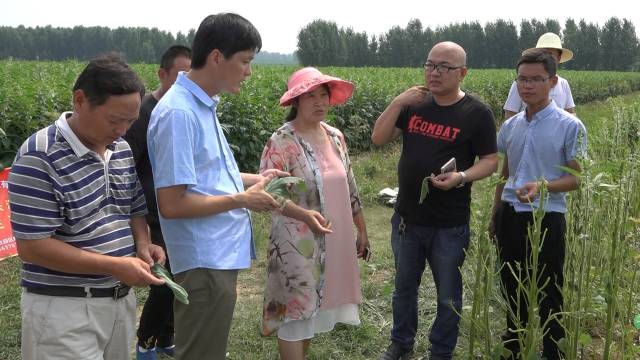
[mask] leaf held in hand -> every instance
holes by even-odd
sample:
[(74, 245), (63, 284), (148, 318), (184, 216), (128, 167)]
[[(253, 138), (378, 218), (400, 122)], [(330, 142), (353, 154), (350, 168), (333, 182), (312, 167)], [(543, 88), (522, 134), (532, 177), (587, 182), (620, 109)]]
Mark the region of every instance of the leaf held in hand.
[(306, 184), (303, 178), (295, 177), (289, 176), (291, 177), (283, 177), (275, 179), (268, 183), (264, 190), (268, 193), (282, 205), (284, 205), (284, 203), (287, 199), (291, 199), (294, 194), (306, 191)]
[(171, 289), (174, 294), (175, 298), (179, 301), (187, 305), (189, 304), (188, 295), (185, 289), (173, 281), (171, 274), (159, 263), (154, 263), (150, 270), (159, 278), (163, 279), (166, 285)]
[(421, 191), (420, 195), (419, 204), (422, 204), (424, 200), (428, 194), (429, 190), (429, 181), (432, 177), (433, 176), (428, 176), (423, 179), (421, 187)]

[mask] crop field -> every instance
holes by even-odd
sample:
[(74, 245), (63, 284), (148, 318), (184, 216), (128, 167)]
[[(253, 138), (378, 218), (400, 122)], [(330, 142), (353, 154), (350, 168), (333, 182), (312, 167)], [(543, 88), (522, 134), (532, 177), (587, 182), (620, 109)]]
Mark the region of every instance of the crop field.
[[(629, 73), (560, 71), (561, 75), (569, 80), (577, 106), (577, 113), (586, 125), (588, 134), (588, 157), (582, 160), (581, 188), (568, 196), (564, 297), (565, 305), (561, 315), (567, 336), (560, 342), (568, 359), (640, 359), (640, 331), (632, 325), (634, 316), (640, 313), (640, 93), (640, 73)], [(354, 96), (346, 105), (330, 111), (330, 122), (344, 131), (352, 151), (356, 178), (365, 203), (365, 214), (373, 255), (371, 263), (360, 262), (363, 296), (360, 327), (339, 326), (333, 331), (314, 338), (308, 358), (312, 360), (339, 359), (375, 359), (387, 347), (391, 323), (391, 295), (393, 291), (394, 266), (389, 241), (391, 209), (379, 203), (375, 196), (383, 187), (396, 187), (396, 167), (400, 152), (399, 143), (374, 148), (370, 142), (371, 125), (392, 98), (409, 86), (423, 83), (421, 69), (357, 68), (322, 68), (324, 72), (354, 81), (356, 88)], [(487, 232), (497, 175), (474, 184), (472, 198), (472, 241), (462, 270), (465, 288), (461, 328), (455, 359), (499, 359), (503, 349), (498, 336), (505, 328), (505, 303), (501, 296), (495, 247)], [(32, 62), (0, 61), (0, 128), (5, 132), (0, 138), (0, 160), (8, 167), (16, 149), (29, 134), (57, 118), (60, 112), (70, 109), (71, 87), (83, 64), (75, 62)], [(219, 107), (220, 117), (240, 165), (246, 171), (254, 171), (266, 139), (283, 121), (285, 113), (277, 104), (293, 67), (257, 66), (238, 96), (225, 96)], [(250, 270), (241, 272), (238, 284), (238, 298), (229, 345), (229, 360), (278, 359), (276, 339), (259, 337), (259, 329), (266, 265), (266, 245), (270, 220), (265, 214), (256, 214), (254, 225), (259, 257)], [(20, 359), (19, 261), (17, 257), (0, 262), (0, 360)], [(514, 76), (514, 70), (470, 70), (462, 88), (486, 100), (501, 123), (500, 110)], [(415, 359), (420, 359), (427, 352), (429, 327), (435, 316), (435, 289), (430, 272), (426, 269), (419, 298), (419, 330), (416, 338)], [(527, 360), (540, 358), (539, 347), (542, 330), (534, 320), (529, 327), (521, 331)], [(133, 65), (151, 90), (157, 86), (156, 65)], [(139, 304), (144, 301), (146, 291), (138, 288)]]
[[(6, 166), (10, 163), (17, 148), (27, 136), (35, 130), (57, 119), (61, 111), (71, 110), (71, 89), (84, 64), (79, 62), (0, 61), (0, 128), (7, 134), (0, 142), (0, 162)], [(239, 95), (228, 96), (219, 104), (218, 111), (225, 132), (241, 169), (249, 171), (257, 168), (263, 145), (271, 133), (282, 124), (286, 111), (278, 106), (278, 100), (286, 89), (286, 80), (296, 68), (281, 66), (254, 66), (252, 76), (248, 79)], [(344, 132), (353, 151), (370, 150), (370, 128), (377, 117), (394, 97), (410, 86), (424, 84), (423, 69), (411, 68), (322, 68), (324, 72), (352, 81), (355, 85), (355, 94), (345, 105), (335, 109), (329, 120)], [(561, 71), (560, 75), (568, 79), (571, 85), (575, 103), (580, 104), (640, 90), (640, 73), (626, 72), (589, 72)], [(515, 77), (515, 70), (470, 70), (462, 86), (465, 90), (480, 97), (490, 105), (499, 120), (502, 116), (501, 109), (512, 81)], [(134, 68), (144, 80), (150, 90), (155, 89), (158, 83), (156, 73), (158, 65), (134, 64)]]

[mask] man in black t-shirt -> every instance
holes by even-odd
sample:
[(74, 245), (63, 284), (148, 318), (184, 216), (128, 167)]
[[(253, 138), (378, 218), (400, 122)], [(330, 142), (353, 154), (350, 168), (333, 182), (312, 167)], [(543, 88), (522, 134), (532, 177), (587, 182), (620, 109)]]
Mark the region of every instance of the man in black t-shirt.
[[(432, 48), (424, 65), (426, 87), (419, 86), (410, 88), (394, 99), (376, 121), (371, 140), (378, 145), (387, 144), (402, 135), (402, 152), (398, 166), (399, 194), (392, 221), (391, 239), (396, 271), (393, 299), (393, 328), (391, 332), (391, 344), (379, 360), (407, 359), (412, 352), (418, 323), (417, 306), (418, 292), (422, 274), (427, 261), (432, 271), (437, 291), (437, 314), (430, 333), (430, 359), (451, 359), (457, 342), (459, 317), (462, 307), (462, 281), (460, 271), (469, 242), (470, 196), (472, 182), (488, 176), (496, 171), (498, 162), (494, 117), (490, 109), (478, 99), (462, 91), (459, 87), (467, 72), (465, 50), (457, 44), (443, 41)], [(424, 201), (420, 203), (422, 179), (431, 175), (428, 185), (429, 189)], [(441, 173), (441, 167), (454, 157), (458, 166), (455, 170)]]
[[(189, 71), (191, 62), (191, 51), (187, 46), (175, 45), (168, 48), (162, 56), (158, 75), (160, 82), (160, 87), (143, 98), (138, 118), (128, 131), (124, 138), (130, 145), (136, 165), (136, 170), (145, 195), (148, 211), (146, 219), (150, 229), (152, 243), (162, 246), (166, 253), (166, 248), (160, 226), (152, 172), (151, 166), (147, 149), (147, 131), (151, 114), (161, 97), (166, 93), (176, 80), (179, 71)], [(156, 360), (156, 352), (172, 356), (174, 352), (173, 294), (166, 285), (160, 286), (150, 286), (150, 290), (141, 314), (139, 327), (137, 332), (138, 342), (136, 349), (137, 360)], [(170, 269), (168, 257), (165, 266)]]

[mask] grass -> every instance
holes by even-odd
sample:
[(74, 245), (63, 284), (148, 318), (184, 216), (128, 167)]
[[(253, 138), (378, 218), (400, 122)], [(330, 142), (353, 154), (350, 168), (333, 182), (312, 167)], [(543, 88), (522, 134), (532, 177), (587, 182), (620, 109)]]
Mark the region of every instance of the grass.
[[(577, 350), (574, 359), (603, 359), (605, 344), (609, 349), (609, 359), (639, 359), (638, 332), (629, 326), (633, 315), (640, 312), (638, 284), (635, 276), (640, 252), (640, 229), (626, 218), (616, 218), (622, 223), (617, 242), (618, 250), (611, 256), (611, 241), (606, 228), (612, 216), (614, 198), (595, 185), (599, 192), (574, 194), (574, 206), (570, 211), (583, 217), (572, 216), (568, 223), (575, 229), (587, 225), (591, 236), (588, 242), (579, 243), (577, 230), (570, 249), (591, 249), (579, 273), (580, 279), (574, 279), (567, 274), (566, 296), (571, 295), (572, 324), (577, 324), (574, 344)], [(390, 218), (393, 210), (376, 202), (376, 195), (383, 187), (396, 187), (396, 167), (400, 150), (397, 144), (353, 156), (354, 169), (365, 205), (365, 214), (373, 255), (370, 263), (360, 262), (363, 295), (365, 299), (360, 312), (362, 323), (360, 327), (338, 326), (332, 332), (314, 337), (308, 360), (343, 359), (374, 359), (386, 348), (392, 323), (391, 307), (394, 273), (393, 258), (390, 247)], [(504, 307), (496, 280), (495, 251), (485, 232), (494, 190), (489, 179), (474, 184), (472, 207), (472, 241), (467, 259), (462, 269), (465, 287), (463, 315), (455, 358), (490, 358), (504, 324)], [(263, 338), (259, 334), (265, 272), (265, 251), (270, 219), (258, 213), (253, 219), (259, 257), (251, 269), (241, 272), (238, 284), (238, 297), (229, 344), (229, 359), (278, 359), (276, 338)], [(592, 162), (589, 166), (591, 174), (604, 173), (601, 180), (615, 186), (622, 180), (613, 175), (622, 162), (619, 135), (615, 130), (615, 115), (621, 108), (640, 103), (639, 93), (604, 102), (592, 103), (578, 107), (578, 115), (587, 125)], [(0, 359), (19, 359), (20, 317), (19, 259), (11, 258), (0, 263)], [(435, 315), (435, 289), (428, 266), (423, 278), (419, 302), (419, 328), (416, 340), (416, 360), (427, 351), (429, 327)], [(639, 219), (640, 213), (632, 201), (640, 202), (637, 194), (632, 197), (626, 196), (627, 218)], [(619, 279), (607, 275), (615, 261), (626, 267), (613, 272)], [(640, 191), (627, 175), (628, 184), (624, 187), (634, 192)], [(146, 295), (143, 289), (137, 292), (141, 302)], [(637, 158), (632, 158), (630, 167), (637, 166)], [(586, 199), (592, 199), (588, 208), (579, 208), (586, 205)], [(610, 286), (613, 281), (619, 281), (616, 287)]]
[(20, 261), (17, 257), (13, 257), (0, 262), (0, 359), (12, 360), (20, 358), (20, 331), (21, 327), (20, 310), (20, 300), (21, 288), (19, 287), (20, 275), (19, 273)]

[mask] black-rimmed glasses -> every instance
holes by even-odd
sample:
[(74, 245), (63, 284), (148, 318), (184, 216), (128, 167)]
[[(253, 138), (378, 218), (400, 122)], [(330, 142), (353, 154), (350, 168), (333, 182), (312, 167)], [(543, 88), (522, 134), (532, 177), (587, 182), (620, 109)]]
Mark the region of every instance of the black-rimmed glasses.
[(435, 69), (439, 74), (446, 73), (448, 73), (452, 70), (463, 68), (465, 66), (451, 66), (444, 64), (436, 64), (428, 62), (427, 61), (424, 65), (425, 70), (429, 72), (431, 72)]

